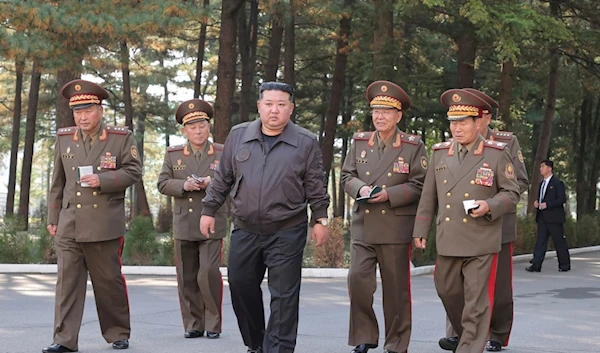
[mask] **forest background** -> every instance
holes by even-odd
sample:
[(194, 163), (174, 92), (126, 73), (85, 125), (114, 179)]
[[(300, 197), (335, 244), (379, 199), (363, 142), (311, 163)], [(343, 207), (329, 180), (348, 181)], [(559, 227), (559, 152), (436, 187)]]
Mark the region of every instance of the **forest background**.
[[(166, 146), (182, 140), (172, 114), (181, 101), (199, 96), (214, 105), (213, 140), (222, 143), (233, 125), (256, 118), (257, 89), (261, 82), (278, 80), (292, 84), (296, 89), (294, 121), (319, 135), (332, 200), (333, 236), (328, 246), (315, 256), (310, 248), (307, 256), (323, 257), (323, 262), (307, 260), (308, 265), (346, 266), (350, 201), (339, 186), (339, 173), (354, 132), (373, 129), (364, 90), (374, 80), (390, 80), (402, 86), (413, 100), (398, 127), (409, 133), (420, 135), (427, 146), (450, 138), (445, 108), (439, 101), (440, 94), (450, 88), (475, 87), (499, 101), (494, 128), (515, 132), (520, 142), (532, 187), (519, 204), (519, 250), (528, 252), (536, 235), (531, 208), (540, 182), (539, 163), (548, 156), (555, 161), (555, 173), (565, 181), (569, 194), (567, 234), (571, 246), (600, 244), (600, 218), (597, 214), (600, 173), (600, 2), (592, 0), (177, 0), (110, 0), (14, 1), (0, 1), (3, 20), (0, 31), (0, 153), (7, 192), (0, 233), (0, 262), (53, 262), (52, 245), (45, 231), (45, 198), (51, 174), (56, 128), (74, 125), (72, 113), (59, 91), (66, 82), (80, 77), (102, 84), (111, 94), (105, 104), (105, 122), (128, 126), (134, 131), (144, 165), (144, 179), (129, 190), (130, 250), (139, 255), (126, 254), (130, 263), (172, 263), (169, 237), (172, 199), (159, 194), (156, 184)], [(435, 248), (420, 256), (415, 262), (430, 262), (435, 256)]]

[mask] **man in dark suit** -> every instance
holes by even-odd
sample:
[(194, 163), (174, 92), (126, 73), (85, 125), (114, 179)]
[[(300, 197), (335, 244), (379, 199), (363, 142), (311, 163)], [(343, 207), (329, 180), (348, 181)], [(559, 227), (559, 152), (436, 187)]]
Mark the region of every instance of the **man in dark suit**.
[(540, 185), (538, 200), (534, 201), (534, 206), (537, 210), (536, 215), (537, 229), (537, 241), (535, 246), (533, 259), (530, 261), (532, 265), (525, 269), (530, 272), (540, 272), (545, 255), (550, 236), (557, 252), (559, 267), (559, 271), (565, 272), (570, 270), (570, 256), (568, 250), (568, 245), (564, 233), (565, 211), (563, 206), (566, 201), (565, 189), (562, 181), (553, 175), (553, 162), (550, 160), (545, 160), (541, 162), (540, 171), (544, 179)]

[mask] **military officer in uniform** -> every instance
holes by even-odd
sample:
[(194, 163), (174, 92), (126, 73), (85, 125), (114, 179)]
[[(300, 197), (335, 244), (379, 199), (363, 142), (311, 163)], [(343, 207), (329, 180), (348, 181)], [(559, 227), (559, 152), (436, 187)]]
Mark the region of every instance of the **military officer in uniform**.
[(472, 93), (457, 88), (444, 92), (441, 97), (442, 103), (449, 108), (448, 115), (453, 141), (435, 144), (418, 209), (413, 236), (416, 248), (425, 249), (432, 222), (436, 222), (436, 244), (438, 255), (434, 280), (437, 291), (452, 325), (456, 329), (459, 339), (453, 351), (464, 353), (482, 353), (486, 344), (492, 313), (497, 261), (497, 254), (501, 251), (503, 215), (515, 208), (519, 198), (519, 190), (511, 157), (505, 143), (484, 139), (480, 134), (483, 111), (492, 109), (488, 103)]
[[(516, 207), (503, 215), (502, 230), (502, 248), (498, 256), (498, 264), (496, 276), (495, 295), (489, 339), (486, 346), (486, 351), (500, 351), (503, 345), (507, 347), (513, 321), (512, 259), (513, 251), (513, 243), (516, 239)], [(514, 164), (515, 174), (520, 194), (528, 190), (528, 177), (518, 138), (512, 132), (504, 131), (494, 131), (489, 127), (492, 117), (492, 112), (485, 109), (482, 112), (482, 121), (480, 134), (491, 141), (499, 141), (506, 143)], [(440, 346), (445, 349), (450, 350), (458, 343), (458, 336), (447, 319), (447, 337), (440, 339)], [(477, 96), (486, 102), (494, 109), (499, 107), (498, 103), (486, 94), (478, 90), (470, 88), (464, 88), (464, 90)]]
[(194, 338), (203, 336), (205, 331), (208, 338), (214, 339), (219, 337), (221, 332), (221, 317), (223, 282), (219, 268), (221, 261), (223, 239), (226, 235), (227, 221), (227, 211), (226, 206), (221, 207), (216, 215), (216, 231), (208, 238), (201, 234), (199, 226), (202, 208), (202, 200), (218, 166), (223, 146), (208, 141), (213, 110), (209, 103), (198, 98), (183, 102), (177, 109), (175, 115), (176, 121), (183, 126), (182, 130), (188, 141), (185, 145), (168, 147), (158, 182), (158, 188), (161, 193), (174, 197), (173, 235), (175, 244), (175, 258), (180, 306), (186, 338)]
[(341, 180), (345, 190), (353, 199), (367, 198), (376, 186), (382, 189), (365, 202), (355, 201), (353, 206), (351, 234), (351, 262), (348, 278), (350, 308), (349, 345), (356, 346), (352, 353), (365, 353), (370, 349), (378, 346), (379, 334), (378, 324), (373, 308), (373, 296), (377, 286), (376, 267), (379, 263), (383, 290), (383, 306), (385, 325), (384, 353), (407, 352), (411, 331), (410, 265), (412, 233), (416, 211), (427, 168), (427, 159), (424, 145), (419, 136), (404, 133), (397, 128), (405, 110), (409, 108), (411, 103), (405, 91), (394, 83), (386, 81), (375, 81), (367, 88), (366, 95), (372, 111), (372, 118), (376, 131), (356, 133), (349, 154), (344, 163)]
[(53, 236), (58, 262), (58, 273), (56, 289), (53, 345), (43, 349), (43, 353), (72, 352), (78, 351), (78, 336), (82, 318), (86, 293), (88, 272), (92, 283), (101, 331), (106, 341), (115, 349), (125, 349), (129, 347), (130, 319), (126, 282), (121, 272), (121, 259), (125, 230), (125, 213), (124, 208), (125, 190), (141, 178), (142, 170), (135, 139), (127, 127), (106, 126), (102, 121), (103, 111), (102, 100), (108, 98), (108, 92), (94, 83), (82, 80), (75, 80), (68, 83), (62, 88), (61, 95), (68, 100), (73, 113), (76, 126), (58, 129), (54, 154), (54, 170), (48, 197), (48, 231)]

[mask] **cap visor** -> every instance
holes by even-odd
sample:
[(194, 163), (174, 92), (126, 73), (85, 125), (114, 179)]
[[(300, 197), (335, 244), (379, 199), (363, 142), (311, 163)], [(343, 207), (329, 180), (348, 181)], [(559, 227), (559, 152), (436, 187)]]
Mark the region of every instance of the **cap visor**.
[(91, 103), (90, 104), (86, 104), (76, 105), (71, 107), (72, 110), (76, 110), (86, 108), (94, 105), (98, 105), (97, 104)]
[(194, 123), (202, 121), (206, 121), (210, 122), (210, 119), (202, 117), (198, 117), (200, 118), (194, 118), (184, 123), (183, 126), (185, 126)]

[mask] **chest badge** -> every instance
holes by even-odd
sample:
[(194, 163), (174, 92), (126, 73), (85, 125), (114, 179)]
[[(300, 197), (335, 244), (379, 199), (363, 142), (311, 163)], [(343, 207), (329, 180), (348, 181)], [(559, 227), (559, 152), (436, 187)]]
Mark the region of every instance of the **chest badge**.
[(180, 159), (177, 160), (177, 165), (173, 166), (173, 170), (175, 171), (179, 171), (187, 169), (185, 164), (182, 164), (182, 160)]
[(210, 165), (210, 170), (214, 170), (213, 171), (218, 169), (219, 161), (220, 160), (215, 160), (213, 164), (212, 162)]
[(117, 160), (116, 156), (113, 156), (111, 152), (106, 152), (106, 154), (101, 156), (100, 161), (100, 168), (107, 169), (116, 169), (117, 164)]
[(360, 157), (364, 159), (366, 156), (366, 150), (362, 150), (360, 156)]
[(475, 181), (475, 184), (490, 187), (493, 185), (494, 179), (494, 174), (493, 170), (489, 168), (489, 164), (485, 163), (484, 163), (482, 167), (477, 170)]

